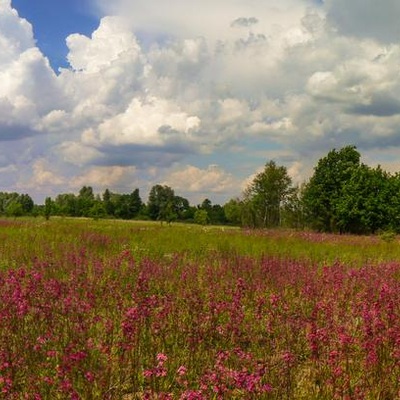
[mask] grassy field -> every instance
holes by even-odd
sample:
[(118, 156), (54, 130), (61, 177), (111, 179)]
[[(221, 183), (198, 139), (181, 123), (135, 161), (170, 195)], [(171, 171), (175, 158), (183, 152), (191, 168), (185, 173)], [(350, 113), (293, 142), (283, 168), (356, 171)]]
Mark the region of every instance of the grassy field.
[(377, 237), (340, 236), (288, 231), (251, 231), (229, 228), (182, 225), (162, 226), (158, 223), (54, 218), (50, 220), (0, 220), (0, 398), (13, 399), (351, 399), (400, 399), (400, 248), (398, 239), (387, 240)]

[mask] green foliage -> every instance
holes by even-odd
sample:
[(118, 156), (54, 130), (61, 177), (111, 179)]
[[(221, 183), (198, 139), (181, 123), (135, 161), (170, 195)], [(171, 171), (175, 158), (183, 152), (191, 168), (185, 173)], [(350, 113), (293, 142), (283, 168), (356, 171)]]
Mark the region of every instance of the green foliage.
[(111, 199), (112, 199), (112, 195), (108, 188), (106, 189), (103, 195), (103, 201), (104, 205), (107, 215), (111, 216), (114, 215), (115, 207), (115, 206)]
[(211, 201), (207, 198), (196, 208), (206, 211), (209, 219), (208, 223), (210, 223), (214, 225), (226, 224), (228, 222), (227, 221), (223, 207), (217, 204), (213, 205)]
[(52, 213), (53, 206), (53, 202), (51, 198), (50, 197), (46, 197), (45, 201), (44, 210), (44, 215), (46, 220), (49, 220)]
[(174, 190), (168, 186), (156, 185), (151, 188), (149, 195), (147, 206), (147, 211), (148, 215), (152, 220), (165, 221), (169, 223), (178, 220), (188, 220), (192, 218), (194, 214), (188, 200), (180, 196), (176, 196)]
[(303, 195), (303, 203), (308, 223), (314, 228), (320, 231), (334, 232), (339, 230), (339, 224), (337, 210), (338, 204), (342, 197), (344, 187), (360, 164), (360, 155), (354, 146), (347, 146), (337, 151), (336, 149), (331, 150), (328, 155), (320, 159), (314, 170), (314, 174), (306, 186)]
[(166, 220), (167, 213), (171, 213), (171, 205), (173, 204), (175, 195), (173, 189), (168, 186), (156, 185), (151, 188), (149, 195), (148, 202), (148, 214), (152, 220)]
[(77, 209), (76, 211), (78, 216), (80, 216), (89, 217), (91, 212), (92, 207), (94, 206), (95, 200), (93, 189), (91, 186), (84, 186), (80, 189), (78, 197), (77, 198)]
[(302, 229), (305, 227), (304, 209), (302, 199), (302, 192), (304, 189), (303, 185), (302, 187), (299, 186), (294, 188), (292, 192), (287, 197), (281, 211), (282, 226), (287, 228)]
[(247, 188), (245, 192), (245, 215), (247, 220), (251, 226), (262, 227), (276, 227), (281, 225), (281, 208), (287, 199), (293, 192), (292, 181), (285, 166), (277, 166), (274, 161), (270, 161), (265, 166), (264, 170), (256, 175), (253, 181)]
[(34, 207), (34, 203), (31, 197), (27, 194), (19, 194), (15, 192), (10, 193), (4, 192), (0, 192), (0, 214), (7, 215), (18, 216), (27, 215), (32, 213)]
[(97, 220), (106, 216), (106, 211), (103, 202), (99, 201), (95, 201), (89, 211), (89, 216), (95, 220)]
[(104, 203), (105, 210), (111, 212), (115, 217), (123, 219), (132, 219), (137, 217), (142, 207), (142, 201), (139, 194), (139, 189), (135, 189), (131, 194), (111, 194), (111, 197), (110, 201)]
[(320, 231), (364, 234), (362, 233), (375, 233), (379, 231), (400, 231), (400, 182), (398, 174), (392, 175), (385, 171), (381, 167), (373, 168), (360, 163), (360, 155), (354, 146), (348, 146), (338, 150), (331, 150), (326, 157), (320, 159), (312, 177), (305, 188), (302, 198), (308, 225)]
[(197, 209), (194, 215), (194, 221), (196, 224), (203, 225), (203, 226), (208, 224), (209, 222), (209, 216), (206, 210), (202, 209)]
[(18, 196), (17, 201), (17, 202), (21, 204), (23, 212), (23, 214), (28, 214), (32, 212), (34, 205), (34, 203), (31, 197), (27, 194), (22, 194)]
[(16, 200), (14, 200), (9, 203), (8, 204), (5, 211), (6, 211), (6, 215), (10, 217), (19, 217), (23, 215), (24, 214), (24, 210), (22, 204)]
[(77, 198), (75, 194), (70, 193), (58, 194), (54, 202), (54, 214), (62, 216), (71, 216), (73, 217), (81, 215)]
[(337, 222), (340, 230), (344, 232), (361, 233), (374, 233), (378, 230), (386, 230), (391, 228), (393, 209), (394, 204), (391, 200), (394, 196), (391, 176), (379, 167), (374, 169), (362, 164), (353, 171), (352, 175), (345, 184), (342, 191), (342, 196), (338, 199), (336, 207), (337, 215)]
[(240, 199), (237, 198), (229, 200), (224, 206), (223, 205), (225, 217), (228, 222), (234, 225), (240, 225), (242, 221), (243, 204)]

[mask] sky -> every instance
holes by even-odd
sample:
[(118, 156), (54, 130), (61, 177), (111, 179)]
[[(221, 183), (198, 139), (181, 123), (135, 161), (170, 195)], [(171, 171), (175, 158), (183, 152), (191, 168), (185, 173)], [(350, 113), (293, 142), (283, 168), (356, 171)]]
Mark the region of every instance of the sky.
[(400, 171), (400, 5), (397, 0), (235, 0), (113, 0), (34, 0), (0, 0), (0, 191), (28, 192), (39, 204), (46, 197), (68, 192), (77, 193), (82, 186), (90, 184), (98, 194), (107, 189), (126, 194), (139, 187), (142, 199), (147, 200), (148, 191), (155, 183), (168, 185), (195, 205), (205, 198), (221, 204), (240, 193), (270, 159), (285, 166), (296, 184), (309, 178), (317, 161), (333, 148), (356, 144), (364, 163), (373, 166), (379, 164), (390, 172)]

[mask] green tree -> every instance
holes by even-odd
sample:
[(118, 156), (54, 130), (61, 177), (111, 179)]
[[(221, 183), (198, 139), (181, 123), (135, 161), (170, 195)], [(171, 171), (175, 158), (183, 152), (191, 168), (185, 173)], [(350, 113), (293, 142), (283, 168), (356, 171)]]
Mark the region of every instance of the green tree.
[(21, 203), (15, 200), (9, 202), (6, 208), (6, 215), (10, 217), (14, 217), (15, 218), (24, 215), (24, 212), (23, 207)]
[(60, 194), (56, 196), (54, 203), (54, 214), (64, 216), (79, 216), (78, 204), (78, 200), (75, 194), (69, 193), (63, 193), (65, 194)]
[(363, 164), (354, 170), (352, 175), (343, 188), (341, 197), (337, 202), (336, 210), (337, 212), (337, 223), (341, 232), (362, 233), (374, 233), (379, 230), (398, 230), (399, 194), (395, 179), (388, 173), (379, 167), (375, 168), (371, 168)]
[(299, 229), (303, 229), (305, 225), (304, 210), (302, 199), (302, 193), (304, 189), (304, 186), (298, 186), (293, 189), (293, 191), (287, 198), (282, 208), (281, 215), (282, 213), (282, 226), (289, 228)]
[(32, 212), (34, 206), (34, 202), (31, 197), (27, 194), (20, 194), (18, 197), (17, 201), (21, 204), (23, 212), (23, 214), (28, 214)]
[(151, 219), (156, 220), (165, 221), (173, 206), (175, 194), (173, 189), (168, 186), (156, 185), (151, 188), (149, 195), (147, 207), (149, 216)]
[(223, 207), (226, 220), (230, 223), (234, 225), (240, 225), (242, 222), (243, 204), (241, 200), (237, 198), (228, 201)]
[(114, 211), (115, 211), (114, 207), (114, 203), (112, 201), (112, 194), (108, 188), (104, 191), (104, 192), (102, 197), (105, 210), (106, 210), (106, 214), (110, 216), (114, 216)]
[(197, 224), (203, 225), (207, 225), (209, 222), (209, 217), (207, 211), (203, 209), (198, 209), (195, 211), (194, 218), (194, 222)]
[(306, 218), (311, 227), (321, 231), (339, 231), (338, 218), (338, 204), (343, 194), (343, 189), (352, 176), (354, 172), (360, 165), (360, 155), (355, 146), (347, 146), (339, 150), (333, 149), (324, 157), (319, 160), (313, 175), (304, 190), (302, 199), (304, 207)]
[(90, 210), (89, 211), (89, 216), (95, 220), (97, 220), (101, 218), (104, 218), (107, 214), (103, 202), (98, 200), (95, 200)]
[(52, 213), (53, 206), (53, 202), (51, 198), (50, 197), (46, 197), (45, 201), (44, 210), (44, 215), (46, 220), (49, 220)]
[(174, 196), (173, 203), (173, 210), (179, 220), (187, 220), (191, 218), (193, 218), (194, 213), (193, 215), (192, 209), (189, 202), (186, 198), (179, 196)]
[(262, 227), (278, 227), (281, 223), (281, 208), (288, 197), (293, 191), (291, 179), (287, 172), (286, 166), (277, 166), (273, 160), (265, 164), (265, 167), (263, 171), (257, 174), (252, 182), (247, 188), (244, 193), (245, 211), (246, 218), (249, 226)]
[(93, 206), (95, 202), (95, 197), (93, 192), (93, 188), (90, 186), (84, 186), (80, 189), (78, 197), (77, 198), (77, 212), (78, 216), (83, 216), (87, 217), (90, 216), (90, 211)]
[(141, 210), (143, 205), (138, 188), (136, 188), (129, 196), (129, 213), (131, 218), (134, 218), (138, 216)]

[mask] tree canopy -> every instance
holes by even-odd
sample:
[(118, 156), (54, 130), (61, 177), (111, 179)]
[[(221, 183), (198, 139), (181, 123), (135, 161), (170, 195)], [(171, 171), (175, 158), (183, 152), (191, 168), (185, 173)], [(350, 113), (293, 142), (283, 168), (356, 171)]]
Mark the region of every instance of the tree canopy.
[(355, 146), (346, 146), (340, 149), (333, 149), (319, 160), (310, 179), (299, 186), (293, 186), (292, 180), (285, 166), (281, 166), (272, 160), (268, 161), (261, 172), (257, 173), (247, 187), (241, 197), (231, 199), (223, 205), (214, 204), (207, 197), (197, 206), (191, 206), (188, 199), (175, 194), (174, 189), (166, 185), (155, 184), (150, 190), (147, 203), (142, 201), (138, 188), (134, 188), (130, 193), (114, 193), (107, 188), (102, 195), (95, 194), (91, 186), (83, 186), (78, 193), (60, 193), (54, 199), (47, 197), (44, 205), (35, 205), (29, 194), (24, 194), (0, 192), (0, 215), (15, 217), (26, 215), (43, 215), (47, 220), (53, 215), (79, 217), (135, 219), (148, 219), (171, 223), (172, 221), (193, 222), (200, 224), (227, 224), (258, 228), (273, 228), (280, 227), (300, 229), (309, 228), (320, 231), (365, 234), (387, 231), (400, 232), (400, 173), (390, 174), (378, 166), (373, 168), (360, 162), (361, 156)]
[(281, 225), (281, 210), (284, 202), (293, 191), (292, 180), (288, 174), (286, 167), (277, 165), (273, 160), (266, 163), (263, 171), (257, 174), (251, 183), (246, 189), (244, 194), (247, 219), (251, 226), (260, 227), (276, 227)]

